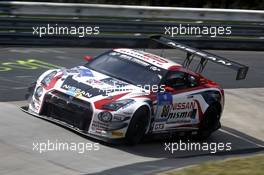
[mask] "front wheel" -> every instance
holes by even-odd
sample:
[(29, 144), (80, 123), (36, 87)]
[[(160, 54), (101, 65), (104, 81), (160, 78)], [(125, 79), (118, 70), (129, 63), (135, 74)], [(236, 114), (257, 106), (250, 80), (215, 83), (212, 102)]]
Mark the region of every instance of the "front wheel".
[(147, 108), (145, 107), (141, 107), (135, 112), (130, 122), (128, 129), (126, 133), (126, 137), (125, 139), (127, 144), (130, 145), (134, 145), (140, 142), (143, 137), (144, 136), (147, 129), (148, 124), (149, 120), (149, 113)]

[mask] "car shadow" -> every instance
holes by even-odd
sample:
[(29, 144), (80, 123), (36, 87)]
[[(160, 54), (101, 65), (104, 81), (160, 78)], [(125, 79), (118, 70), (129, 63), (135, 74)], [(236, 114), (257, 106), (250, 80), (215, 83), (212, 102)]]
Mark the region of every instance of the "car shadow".
[[(180, 158), (200, 156), (208, 156), (206, 155), (215, 156), (228, 155), (235, 154), (239, 154), (255, 152), (264, 151), (264, 142), (261, 140), (255, 138), (231, 128), (227, 127), (223, 127), (211, 135), (207, 140), (203, 141), (198, 141), (186, 138), (166, 138), (150, 139), (146, 140), (139, 144), (134, 146), (118, 145), (113, 145), (105, 144), (105, 145), (128, 152), (132, 154), (146, 157), (159, 158)], [(174, 151), (167, 149), (169, 144), (171, 149), (174, 143)], [(196, 145), (200, 144), (200, 146), (194, 147), (195, 143)], [(180, 144), (182, 144), (182, 148), (180, 151)], [(176, 149), (178, 145), (178, 151)]]
[[(264, 152), (264, 143), (263, 141), (229, 127), (222, 126), (222, 128), (215, 132), (205, 141), (200, 142), (184, 137), (169, 137), (147, 138), (137, 145), (132, 146), (128, 146), (123, 143), (115, 144), (107, 143), (82, 134), (60, 124), (53, 123), (68, 130), (72, 131), (76, 134), (93, 142), (98, 142), (102, 145), (101, 149), (105, 149), (105, 151), (110, 151), (106, 148), (116, 149), (119, 152), (124, 152), (136, 156), (142, 157), (142, 161), (140, 162), (108, 169), (101, 172), (98, 174), (112, 174), (116, 175), (131, 174), (148, 174), (160, 171), (163, 171), (184, 166), (195, 164), (205, 161), (212, 160), (219, 160), (230, 157), (253, 154)], [(203, 146), (194, 149), (191, 145), (193, 143)], [(190, 145), (183, 148), (184, 149), (180, 149), (180, 144)], [(230, 150), (226, 148), (228, 143), (230, 147)], [(166, 149), (168, 145), (170, 145), (170, 149)], [(218, 145), (222, 145), (220, 149)], [(112, 160), (104, 160), (108, 162)]]
[[(215, 156), (236, 155), (252, 153), (264, 151), (264, 141), (258, 139), (236, 130), (228, 127), (222, 126), (222, 128), (213, 133), (207, 140), (201, 141), (192, 140), (191, 138), (187, 137), (148, 137), (150, 138), (145, 137), (139, 144), (135, 145), (127, 145), (122, 141), (118, 141), (114, 143), (110, 143), (88, 136), (76, 131), (57, 123), (47, 120), (76, 134), (93, 142), (101, 143), (99, 144), (116, 149), (135, 155), (152, 158), (183, 158), (207, 156)], [(197, 144), (202, 145), (195, 149), (191, 144)], [(187, 146), (180, 150), (180, 144)], [(174, 150), (172, 153), (172, 146), (174, 143)], [(170, 150), (165, 148), (170, 145)], [(227, 149), (227, 143), (231, 149)], [(220, 145), (221, 149), (216, 147)], [(45, 117), (41, 119), (46, 120)]]
[[(60, 124), (46, 119), (41, 117), (41, 119), (48, 121), (75, 133), (76, 134), (93, 142), (96, 142), (113, 149), (117, 149), (135, 155), (152, 158), (186, 158), (190, 157), (211, 156), (216, 156), (237, 154), (252, 153), (262, 151), (264, 150), (264, 141), (258, 139), (236, 130), (228, 127), (223, 126), (222, 128), (212, 134), (207, 140), (203, 141), (199, 141), (193, 140), (188, 137), (148, 137), (146, 136), (144, 140), (137, 145), (129, 146), (123, 142), (119, 141), (115, 143), (110, 143), (98, 140), (95, 138), (82, 134), (82, 133)], [(23, 110), (23, 106), (21, 109)]]
[[(118, 145), (114, 145), (104, 144), (113, 148), (122, 150), (131, 154), (146, 157), (153, 158), (156, 160), (136, 163), (110, 169), (97, 173), (96, 174), (122, 175), (123, 174), (150, 174), (168, 170), (181, 167), (200, 163), (204, 161), (215, 160), (219, 160), (231, 157), (260, 153), (264, 153), (264, 142), (261, 140), (255, 138), (231, 128), (226, 127), (222, 127), (222, 129), (217, 131), (209, 138), (204, 142), (198, 142), (201, 143), (206, 143), (209, 145), (213, 145), (216, 143), (231, 143), (231, 150), (216, 151), (214, 154), (212, 151), (206, 150), (179, 150), (172, 153), (171, 151), (165, 150), (165, 143), (178, 143), (180, 142), (179, 138), (173, 139), (161, 139), (163, 138), (146, 140), (139, 144), (134, 146)], [(192, 140), (186, 139), (181, 142), (186, 143), (199, 143)]]

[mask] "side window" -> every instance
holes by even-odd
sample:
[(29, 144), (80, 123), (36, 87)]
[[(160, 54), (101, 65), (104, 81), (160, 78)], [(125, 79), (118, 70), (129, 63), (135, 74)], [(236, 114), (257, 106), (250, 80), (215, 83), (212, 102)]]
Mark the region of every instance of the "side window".
[(175, 89), (179, 89), (188, 87), (187, 80), (187, 74), (183, 72), (175, 71), (170, 72), (167, 76), (167, 77), (165, 81), (165, 85), (171, 87)]
[(171, 71), (167, 76), (167, 77), (165, 81), (165, 85), (173, 88), (174, 89), (180, 89), (185, 88), (194, 87), (198, 85), (198, 83), (195, 77), (184, 72), (175, 71)]

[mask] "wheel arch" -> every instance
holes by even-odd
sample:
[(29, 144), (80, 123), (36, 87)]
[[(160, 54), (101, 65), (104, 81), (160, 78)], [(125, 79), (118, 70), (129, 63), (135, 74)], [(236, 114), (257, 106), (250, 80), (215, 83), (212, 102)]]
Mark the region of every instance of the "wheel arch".
[[(133, 118), (135, 114), (138, 110), (146, 108), (144, 109), (147, 110), (148, 116), (147, 114), (148, 120), (148, 125), (146, 131), (146, 133), (148, 133), (151, 125), (151, 116), (152, 118), (151, 111), (151, 107), (149, 103), (145, 102), (141, 104), (136, 107), (136, 110), (134, 110), (131, 120)], [(130, 126), (130, 121), (129, 124)]]
[(223, 97), (222, 96), (220, 92), (215, 90), (209, 90), (204, 92), (203, 91), (202, 95), (204, 99), (208, 105), (208, 108), (207, 109), (212, 106), (216, 106), (217, 110), (219, 115), (221, 115), (223, 108), (222, 102), (221, 102)]
[[(145, 135), (147, 134), (149, 128), (150, 118), (150, 109), (148, 105), (146, 104), (142, 104), (138, 106), (134, 112), (132, 117), (127, 128), (125, 136), (126, 143), (129, 145), (133, 145), (139, 143), (144, 136)], [(142, 111), (144, 115), (146, 114), (145, 112), (147, 112), (147, 114), (146, 119), (145, 116), (142, 116)], [(139, 131), (137, 125), (139, 124), (141, 125)]]

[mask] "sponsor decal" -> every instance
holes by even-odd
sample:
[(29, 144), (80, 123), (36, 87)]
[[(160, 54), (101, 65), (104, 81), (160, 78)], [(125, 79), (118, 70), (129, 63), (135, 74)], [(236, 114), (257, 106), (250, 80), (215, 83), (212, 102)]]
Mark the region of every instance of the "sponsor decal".
[[(125, 56), (119, 57), (135, 62), (144, 66), (148, 66), (151, 65), (147, 62), (151, 62), (155, 64), (162, 65), (165, 63), (167, 63), (169, 62), (165, 59), (159, 56), (153, 54), (147, 53), (143, 51), (137, 50), (121, 49), (117, 49), (116, 51), (120, 53), (122, 53), (126, 54), (130, 56), (132, 56), (132, 58), (129, 58)], [(144, 60), (146, 61), (141, 61)], [(136, 59), (137, 58), (139, 59)]]
[(120, 49), (115, 50), (119, 52), (112, 52), (108, 55), (117, 56), (120, 58), (125, 59), (132, 62), (139, 64), (143, 66), (147, 66), (151, 65), (143, 61), (136, 58), (134, 58), (140, 55), (137, 55), (137, 52)]
[(125, 115), (117, 114), (116, 113), (113, 117), (114, 120), (121, 121), (125, 118)]
[(80, 98), (84, 96), (84, 97), (88, 98), (91, 97), (91, 94), (88, 93), (88, 94), (84, 92), (82, 93), (81, 91), (77, 91), (75, 95), (76, 98)]
[(76, 97), (81, 97), (83, 96), (87, 98), (93, 97), (91, 96), (93, 95), (88, 92), (84, 92), (86, 91), (82, 90), (79, 88), (65, 84), (61, 87), (66, 90), (68, 91), (66, 93), (69, 95)]
[(124, 132), (116, 131), (112, 131), (112, 136), (121, 137), (125, 136), (124, 135)]
[[(134, 55), (132, 56), (130, 55), (128, 55), (116, 52), (112, 52), (111, 54), (110, 52), (110, 55), (115, 56), (117, 56), (123, 59), (125, 59), (132, 62), (139, 64), (143, 66), (148, 66), (151, 65), (147, 63), (134, 57), (132, 57), (135, 56), (136, 55), (131, 54)], [(130, 54), (132, 53), (127, 53), (127, 51), (125, 51), (125, 53)]]
[(89, 69), (79, 69), (80, 75), (82, 77), (93, 77), (94, 76), (91, 70)]
[(147, 61), (152, 61), (154, 63), (161, 65), (165, 63), (168, 63), (168, 61), (161, 57), (160, 56), (149, 53), (143, 52), (145, 51), (136, 50), (132, 50), (132, 52), (134, 52), (136, 54), (141, 54), (136, 56), (138, 56), (142, 58)]
[(92, 124), (91, 128), (92, 126), (92, 130), (108, 130), (109, 129), (109, 125), (106, 123), (98, 121), (93, 121)]
[(143, 66), (146, 66), (144, 67), (151, 65), (147, 63), (138, 59), (134, 58), (133, 57), (130, 61), (134, 62)]
[(169, 45), (173, 45), (172, 46), (180, 48), (189, 52), (193, 54), (199, 55), (201, 57), (206, 58), (210, 60), (214, 61), (227, 66), (231, 66), (233, 64), (227, 60), (225, 60), (218, 58), (217, 58), (213, 56), (205, 54), (207, 53), (197, 51), (197, 50), (183, 46), (179, 44), (177, 44), (175, 43), (171, 41), (166, 43)]
[(195, 107), (195, 102), (193, 101), (189, 102), (175, 103), (173, 104), (172, 107), (173, 110), (188, 109), (194, 109)]
[(77, 73), (75, 74), (79, 73), (78, 69), (74, 68), (70, 69), (66, 69), (66, 73)]
[(94, 79), (90, 79), (86, 81), (88, 84), (93, 85), (104, 85), (104, 83), (98, 80)]
[(161, 119), (167, 120), (166, 121), (166, 123), (189, 123), (196, 122), (197, 107), (195, 102), (194, 101), (190, 102), (176, 103), (172, 105), (164, 105), (164, 107), (162, 109), (161, 116), (160, 114)]
[(166, 126), (162, 123), (157, 123), (154, 125), (154, 129), (155, 131), (159, 130), (163, 130), (165, 127)]
[(170, 111), (170, 105), (164, 105), (163, 110), (162, 108), (161, 118), (167, 117)]
[(161, 93), (157, 93), (157, 99), (158, 105), (165, 105), (172, 104), (173, 102), (173, 98), (171, 93), (167, 92), (163, 92)]
[(197, 110), (195, 109), (191, 111), (175, 112), (174, 111), (169, 113), (167, 117), (167, 123), (187, 123), (191, 122), (191, 119), (193, 119), (193, 115), (195, 117)]
[(79, 98), (82, 97), (90, 98), (99, 95), (103, 95), (103, 93), (98, 89), (83, 83), (79, 82), (75, 81), (77, 80), (72, 79), (72, 76), (69, 76), (64, 82), (61, 88), (67, 91), (66, 93), (69, 95)]
[(161, 65), (161, 64), (168, 63), (168, 61), (159, 56), (148, 53), (144, 53), (144, 58), (147, 60), (152, 60), (152, 61), (157, 63)]
[(109, 131), (119, 130), (128, 126), (128, 124), (127, 123), (117, 122), (105, 123), (100, 121), (94, 120), (92, 123), (91, 128), (93, 131), (97, 131), (98, 130), (106, 132)]

